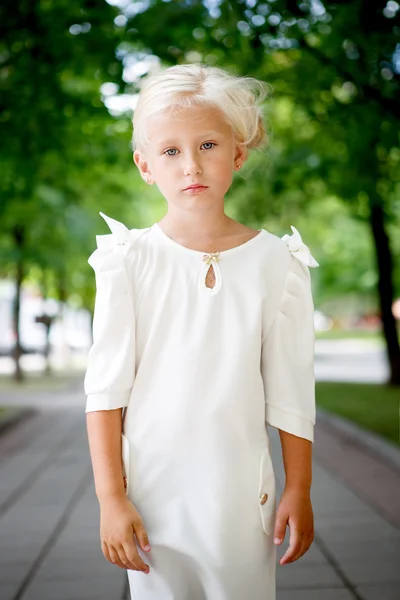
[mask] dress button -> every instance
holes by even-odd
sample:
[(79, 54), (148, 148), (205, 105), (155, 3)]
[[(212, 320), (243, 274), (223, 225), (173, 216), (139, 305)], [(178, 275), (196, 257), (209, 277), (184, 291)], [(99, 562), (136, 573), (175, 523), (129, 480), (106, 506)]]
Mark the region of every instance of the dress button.
[(265, 504), (265, 502), (266, 502), (268, 498), (268, 494), (265, 493), (260, 496), (260, 504)]

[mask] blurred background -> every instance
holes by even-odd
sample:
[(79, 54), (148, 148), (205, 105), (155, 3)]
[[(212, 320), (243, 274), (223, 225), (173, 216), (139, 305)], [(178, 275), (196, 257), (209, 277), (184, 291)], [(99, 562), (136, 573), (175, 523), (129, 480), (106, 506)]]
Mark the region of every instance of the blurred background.
[(264, 112), (270, 140), (268, 150), (254, 152), (234, 181), (226, 199), (226, 213), (247, 225), (283, 236), (293, 223), (321, 266), (311, 271), (315, 307), (317, 403), (320, 414), (341, 420), (335, 421), (397, 452), (399, 441), (400, 361), (399, 337), (400, 327), (400, 5), (397, 1), (251, 0), (140, 0), (3, 0), (0, 7), (0, 416), (5, 424), (15, 423), (28, 407), (84, 407), (83, 377), (90, 340), (95, 288), (93, 272), (87, 262), (98, 234), (109, 233), (99, 210), (133, 228), (148, 227), (166, 213), (166, 202), (155, 187), (144, 184), (132, 160), (131, 121), (142, 77), (169, 65), (196, 62), (219, 66), (236, 74), (256, 76), (271, 86)]

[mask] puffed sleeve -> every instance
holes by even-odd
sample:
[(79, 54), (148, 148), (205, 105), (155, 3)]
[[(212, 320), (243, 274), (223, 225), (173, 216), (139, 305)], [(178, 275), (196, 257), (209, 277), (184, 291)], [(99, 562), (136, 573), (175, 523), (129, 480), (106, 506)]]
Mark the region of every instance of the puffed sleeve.
[(297, 229), (292, 226), (293, 236), (284, 235), (282, 239), (286, 244), (290, 253), (289, 262), (277, 310), (271, 325), (263, 338), (262, 347), (261, 368), (264, 385), (266, 408), (266, 422), (271, 426), (314, 442), (315, 407), (314, 346), (315, 340), (314, 317), (314, 308), (309, 267), (319, 266), (303, 242)]
[(93, 343), (89, 351), (84, 383), (86, 397), (86, 412), (114, 409), (127, 406), (134, 381), (135, 367), (135, 322), (133, 296), (126, 266), (126, 254), (130, 244), (130, 232), (123, 224), (100, 213), (109, 225), (113, 233), (108, 235), (96, 236), (97, 248), (87, 260), (95, 272), (96, 290), (93, 324)]

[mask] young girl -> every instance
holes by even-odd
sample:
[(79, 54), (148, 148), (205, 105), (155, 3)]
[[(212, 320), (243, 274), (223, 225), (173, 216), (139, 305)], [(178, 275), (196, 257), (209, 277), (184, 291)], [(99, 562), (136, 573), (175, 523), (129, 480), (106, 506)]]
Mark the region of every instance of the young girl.
[[(101, 516), (100, 531), (102, 552), (109, 561), (128, 571), (132, 600), (275, 600), (276, 546), (283, 541), (287, 524), (290, 529), (289, 547), (279, 564), (294, 562), (305, 553), (313, 541), (313, 514), (310, 500), (312, 443), (315, 420), (313, 303), (309, 267), (318, 266), (297, 230), (281, 239), (265, 229), (253, 230), (226, 216), (223, 202), (235, 172), (242, 167), (250, 150), (266, 140), (257, 93), (261, 82), (202, 65), (179, 65), (146, 79), (134, 115), (134, 160), (145, 182), (156, 185), (168, 203), (167, 215), (149, 227), (134, 230), (101, 213), (113, 233), (96, 237), (98, 247), (88, 259), (96, 274), (97, 291), (93, 327), (94, 343), (89, 353), (85, 384), (88, 437)], [(270, 451), (267, 424), (279, 429), (286, 478), (284, 490), (276, 511), (274, 474)]]

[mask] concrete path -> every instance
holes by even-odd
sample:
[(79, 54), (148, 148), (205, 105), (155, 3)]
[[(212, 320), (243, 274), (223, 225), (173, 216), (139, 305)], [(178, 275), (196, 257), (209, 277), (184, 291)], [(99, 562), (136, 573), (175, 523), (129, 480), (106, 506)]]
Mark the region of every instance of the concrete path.
[(317, 339), (315, 345), (315, 373), (317, 381), (331, 381), (367, 383), (385, 383), (390, 377), (388, 361), (384, 344), (376, 340), (361, 339)]
[[(126, 572), (106, 561), (101, 552), (99, 536), (99, 509), (94, 490), (86, 432), (83, 396), (77, 385), (75, 390), (70, 389), (71, 407), (55, 408), (58, 398), (53, 395), (53, 403), (45, 401), (36, 415), (5, 431), (0, 439), (0, 600), (129, 600)], [(399, 597), (400, 573), (398, 558), (400, 554), (399, 507), (400, 471), (397, 465), (381, 458), (325, 423), (318, 423), (314, 448), (314, 478), (312, 491), (316, 530), (315, 540), (309, 552), (297, 562), (277, 568), (278, 590), (277, 600), (394, 600)], [(271, 428), (274, 460), (280, 491), (283, 475), (278, 433)], [(285, 552), (289, 534), (279, 553), (280, 557)]]

